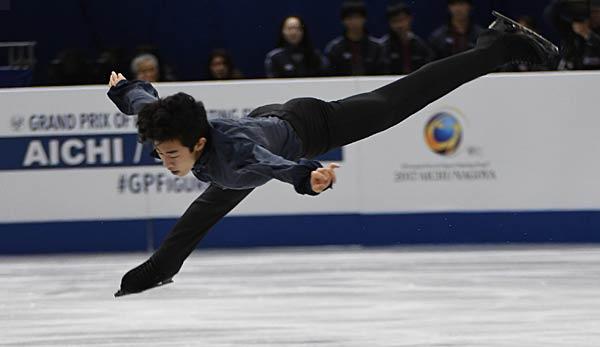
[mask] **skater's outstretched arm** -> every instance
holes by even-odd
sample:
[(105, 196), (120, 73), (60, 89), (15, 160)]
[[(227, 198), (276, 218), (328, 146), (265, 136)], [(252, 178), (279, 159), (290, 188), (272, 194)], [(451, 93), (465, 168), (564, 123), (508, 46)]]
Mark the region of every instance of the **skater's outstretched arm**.
[(190, 206), (169, 233), (157, 251), (144, 263), (125, 274), (121, 283), (120, 295), (135, 293), (151, 288), (164, 281), (169, 279), (178, 273), (183, 263), (214, 224), (215, 224), (243, 200), (253, 189), (239, 190), (222, 189), (212, 183)]
[(116, 74), (113, 70), (110, 77), (109, 84), (110, 89), (107, 94), (123, 114), (132, 115), (138, 114), (141, 109), (147, 104), (154, 102), (158, 99), (158, 93), (150, 83), (143, 81), (129, 81), (120, 73)]
[(288, 160), (271, 152), (267, 149), (253, 142), (240, 140), (241, 145), (239, 154), (244, 160), (243, 166), (236, 170), (242, 173), (254, 173), (269, 178), (273, 178), (293, 185), (296, 191), (300, 194), (317, 195), (335, 183), (336, 177), (334, 170), (340, 167), (336, 164), (330, 164), (327, 168), (323, 168), (319, 161), (302, 159), (298, 162)]

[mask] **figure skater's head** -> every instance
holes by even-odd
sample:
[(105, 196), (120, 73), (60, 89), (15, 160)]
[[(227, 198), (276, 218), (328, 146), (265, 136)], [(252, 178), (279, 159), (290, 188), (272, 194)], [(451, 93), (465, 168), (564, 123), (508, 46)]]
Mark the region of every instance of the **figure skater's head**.
[(162, 161), (164, 166), (176, 176), (185, 176), (190, 172), (196, 161), (206, 148), (210, 133), (210, 127), (203, 104), (197, 101), (190, 95), (183, 93), (178, 93), (147, 105), (139, 112), (137, 122), (139, 142), (152, 142), (158, 156)]

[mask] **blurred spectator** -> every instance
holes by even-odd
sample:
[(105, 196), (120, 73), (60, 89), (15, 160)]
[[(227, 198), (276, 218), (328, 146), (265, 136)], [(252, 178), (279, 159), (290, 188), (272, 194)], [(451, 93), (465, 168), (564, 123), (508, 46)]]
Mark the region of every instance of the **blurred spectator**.
[(384, 48), (384, 55), (388, 68), (388, 73), (395, 74), (408, 74), (433, 60), (433, 52), (421, 38), (412, 32), (412, 22), (413, 18), (411, 9), (402, 2), (389, 5), (387, 9), (387, 15), (389, 26), (389, 33), (380, 40)]
[(450, 15), (448, 23), (442, 26), (433, 32), (430, 38), (430, 43), (435, 53), (436, 59), (440, 59), (465, 51), (474, 47), (478, 37), (483, 29), (479, 26), (472, 22), (471, 16), (472, 8), (472, 0), (448, 0), (448, 8)]
[(348, 1), (342, 4), (341, 13), (341, 17), (345, 30), (344, 35), (333, 40), (327, 45), (325, 52), (330, 64), (330, 70), (333, 75), (372, 75), (385, 73), (385, 65), (382, 47), (375, 38), (368, 36), (365, 26), (367, 13), (366, 5), (362, 2), (352, 1)]
[[(516, 62), (509, 64), (505, 65), (501, 70), (503, 72), (519, 72), (538, 71), (547, 70), (547, 68), (537, 67), (532, 67), (531, 65), (524, 63), (520, 63)], [(520, 24), (536, 32), (538, 32), (537, 24), (534, 18), (530, 16), (521, 16), (516, 20)]]
[(325, 64), (319, 51), (314, 48), (306, 25), (303, 19), (298, 16), (288, 16), (281, 23), (277, 48), (268, 53), (265, 60), (265, 64), (266, 76), (270, 78), (277, 77), (310, 77), (324, 75)]
[(153, 54), (145, 53), (135, 57), (131, 63), (131, 70), (134, 75), (136, 79), (151, 82), (159, 82), (159, 63), (157, 58)]
[(208, 76), (208, 80), (224, 80), (239, 79), (244, 78), (240, 71), (236, 68), (232, 59), (229, 53), (224, 49), (214, 49), (209, 56), (207, 67)]
[(157, 47), (153, 45), (147, 44), (143, 44), (135, 47), (135, 49), (133, 57), (135, 57), (146, 54), (149, 54), (154, 56), (158, 62), (158, 81), (176, 81), (177, 79), (174, 72), (174, 68), (170, 64), (166, 63), (166, 59), (163, 59)]
[(56, 58), (51, 63), (48, 72), (48, 83), (51, 85), (77, 85), (94, 83), (92, 73), (92, 65), (89, 60), (80, 49), (69, 48), (59, 52)]
[(561, 47), (562, 59), (558, 67), (559, 70), (581, 70), (600, 69), (600, 4), (596, 1), (588, 2), (587, 0), (575, 1), (555, 0), (545, 9), (545, 18), (559, 31), (561, 38)]

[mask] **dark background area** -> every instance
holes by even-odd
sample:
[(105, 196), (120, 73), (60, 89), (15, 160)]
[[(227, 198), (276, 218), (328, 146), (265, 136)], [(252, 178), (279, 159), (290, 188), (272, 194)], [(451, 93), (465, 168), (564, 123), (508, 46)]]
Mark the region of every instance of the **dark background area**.
[[(114, 48), (122, 49), (129, 58), (137, 45), (152, 45), (159, 49), (161, 62), (173, 66), (178, 80), (197, 80), (205, 78), (208, 52), (214, 48), (222, 47), (230, 50), (238, 67), (248, 78), (259, 78), (264, 76), (263, 60), (266, 53), (275, 46), (281, 19), (288, 14), (299, 14), (305, 18), (311, 35), (316, 46), (322, 50), (328, 41), (341, 34), (342, 29), (339, 17), (339, 7), (343, 0), (222, 0), (197, 0), (193, 1), (173, 0), (106, 0), (102, 1), (84, 0), (62, 0), (58, 1), (12, 0), (8, 11), (0, 11), (0, 41), (37, 41), (36, 52), (37, 64), (34, 76), (34, 84), (44, 84), (49, 63), (63, 48), (82, 48), (88, 57), (94, 61), (103, 50)], [(542, 19), (542, 10), (549, 0), (474, 0), (474, 21), (484, 27), (490, 24), (492, 8), (511, 16), (530, 15), (537, 20), (542, 32), (549, 33), (549, 29)], [(447, 20), (447, 0), (417, 0), (408, 2), (415, 12), (414, 32), (426, 38), (437, 27)], [(366, 0), (369, 12), (367, 25), (371, 35), (379, 37), (385, 34), (387, 30), (385, 11), (387, 0)], [(121, 66), (126, 75), (130, 74), (128, 66)]]

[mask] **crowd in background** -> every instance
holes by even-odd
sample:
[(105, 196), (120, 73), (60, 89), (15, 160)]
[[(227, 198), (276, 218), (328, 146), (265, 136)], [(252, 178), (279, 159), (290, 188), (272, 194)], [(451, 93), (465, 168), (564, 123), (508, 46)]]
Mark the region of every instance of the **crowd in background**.
[[(484, 29), (472, 21), (473, 4), (471, 0), (447, 0), (449, 19), (432, 32), (428, 38), (419, 37), (412, 30), (414, 15), (410, 7), (402, 2), (392, 1), (387, 8), (387, 20), (389, 32), (381, 38), (371, 37), (366, 29), (367, 7), (362, 1), (351, 0), (343, 3), (340, 10), (340, 16), (344, 31), (342, 35), (333, 39), (321, 50), (312, 43), (310, 30), (301, 16), (291, 15), (282, 19), (275, 48), (266, 54), (264, 76), (271, 78), (280, 78), (398, 74), (407, 74), (432, 61), (454, 55), (474, 47), (478, 36)], [(64, 50), (52, 63), (48, 73), (48, 83), (54, 85), (104, 83), (107, 77), (106, 72), (115, 69), (124, 71), (134, 78), (155, 82), (177, 80), (172, 67), (161, 60), (159, 50), (155, 47), (137, 47), (135, 55), (128, 65), (124, 63), (122, 51), (106, 51), (93, 63), (87, 62), (78, 51)], [(600, 69), (600, 5), (590, 5), (588, 9), (574, 8), (571, 2), (563, 0), (552, 0), (545, 10), (544, 17), (559, 32), (563, 57), (556, 69), (565, 70)], [(236, 68), (235, 60), (224, 47), (211, 52), (206, 63), (206, 74), (210, 80), (226, 80), (243, 78), (243, 73)], [(545, 69), (516, 63), (502, 67), (502, 71), (527, 71)], [(520, 16), (517, 21), (533, 30), (538, 30), (532, 17)]]

